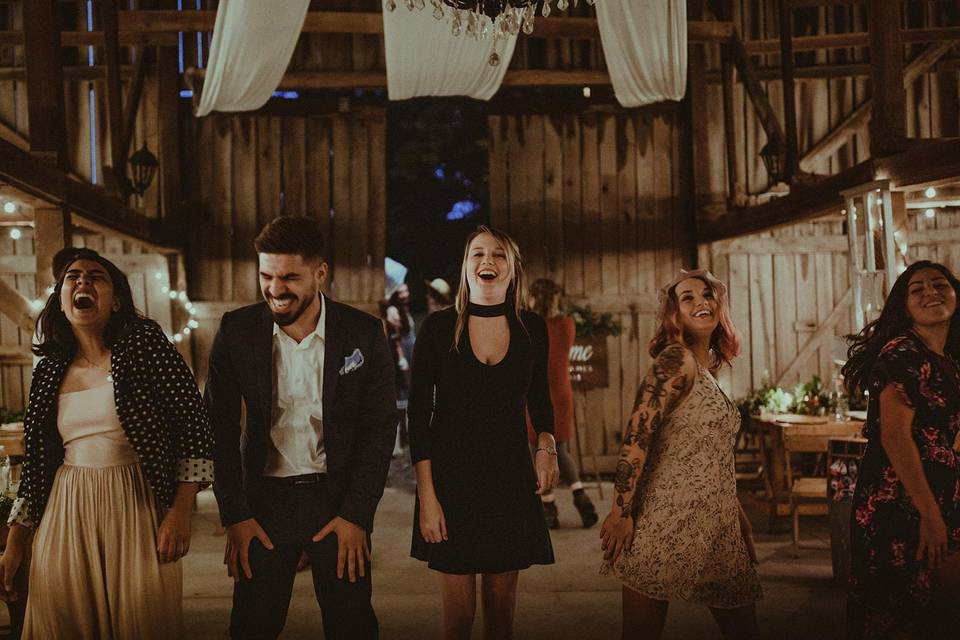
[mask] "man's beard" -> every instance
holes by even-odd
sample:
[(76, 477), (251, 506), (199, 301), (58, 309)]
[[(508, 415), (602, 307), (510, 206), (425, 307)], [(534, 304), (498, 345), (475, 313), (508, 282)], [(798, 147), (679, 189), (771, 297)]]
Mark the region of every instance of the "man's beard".
[(270, 299), (273, 300), (284, 300), (289, 299), (293, 301), (288, 311), (282, 312), (277, 312), (272, 305), (268, 305), (274, 320), (277, 325), (282, 327), (290, 325), (297, 321), (307, 307), (308, 308), (312, 303), (316, 294), (314, 294), (306, 298), (300, 300), (299, 304), (296, 304), (297, 297), (292, 295), (285, 295)]

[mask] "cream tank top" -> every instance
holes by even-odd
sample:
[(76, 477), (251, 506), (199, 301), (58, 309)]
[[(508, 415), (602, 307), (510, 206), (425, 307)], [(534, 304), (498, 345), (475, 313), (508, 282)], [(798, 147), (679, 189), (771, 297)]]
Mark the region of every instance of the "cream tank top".
[(65, 463), (73, 466), (101, 468), (139, 463), (139, 457), (129, 442), (121, 425), (116, 411), (113, 384), (107, 384), (89, 389), (59, 394), (57, 425), (65, 447)]

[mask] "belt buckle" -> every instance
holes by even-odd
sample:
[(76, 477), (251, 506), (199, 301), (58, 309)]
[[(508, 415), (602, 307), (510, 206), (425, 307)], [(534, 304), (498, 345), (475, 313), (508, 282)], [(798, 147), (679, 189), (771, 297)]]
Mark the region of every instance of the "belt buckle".
[(307, 477), (302, 476), (295, 479), (294, 482), (295, 485), (311, 484), (315, 484), (318, 480), (317, 474), (309, 474), (305, 476)]

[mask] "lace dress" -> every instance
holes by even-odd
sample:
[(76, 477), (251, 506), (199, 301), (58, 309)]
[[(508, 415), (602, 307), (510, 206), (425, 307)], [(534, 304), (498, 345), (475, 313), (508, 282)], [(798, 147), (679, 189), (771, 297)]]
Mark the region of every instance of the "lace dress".
[(721, 390), (710, 373), (698, 364), (698, 374), (688, 395), (654, 435), (634, 499), (636, 531), (631, 549), (619, 557), (614, 565), (605, 562), (600, 572), (615, 574), (628, 587), (652, 599), (664, 600), (679, 599), (693, 601), (717, 608), (733, 608), (752, 604), (761, 597), (760, 581), (740, 532), (734, 461), (734, 444), (740, 421), (740, 412)]

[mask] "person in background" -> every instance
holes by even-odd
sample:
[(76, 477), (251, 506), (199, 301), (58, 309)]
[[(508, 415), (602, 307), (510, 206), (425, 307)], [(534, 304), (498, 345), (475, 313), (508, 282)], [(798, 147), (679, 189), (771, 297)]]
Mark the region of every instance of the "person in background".
[(181, 638), (181, 566), (178, 561), (189, 551), (192, 509), (198, 488), (213, 479), (211, 426), (191, 371), (159, 326), (136, 311), (127, 277), (111, 262), (90, 249), (75, 249), (68, 258), (58, 253), (60, 269), (55, 286), (38, 321), (40, 342), (34, 349), (42, 357), (34, 372), (25, 424), (25, 459), (19, 494), (10, 515), (11, 528), (0, 569), (4, 600), (19, 597), (12, 585), (34, 529), (30, 584), (23, 638)]
[(868, 441), (861, 464), (853, 500), (851, 523), (851, 573), (849, 583), (847, 636), (850, 640), (892, 638), (960, 638), (960, 411), (960, 316), (957, 312), (960, 283), (944, 265), (922, 260), (909, 266), (895, 281), (879, 316), (855, 336), (847, 336), (851, 346), (842, 372), (848, 392), (869, 391), (868, 412), (863, 432)]
[(385, 323), (387, 334), (391, 344), (391, 353), (394, 365), (397, 394), (397, 408), (399, 416), (393, 455), (401, 456), (406, 438), (406, 415), (410, 383), (410, 366), (416, 334), (414, 320), (409, 308), (410, 295), (409, 288), (405, 281), (407, 270), (406, 266), (388, 257), (385, 260), (385, 296), (380, 306), (381, 316)]
[[(572, 318), (560, 313), (562, 290), (559, 285), (549, 279), (538, 279), (531, 285), (527, 308), (546, 319), (549, 341), (548, 364), (547, 368), (551, 401), (554, 411), (554, 435), (557, 442), (557, 455), (561, 479), (568, 484), (573, 493), (573, 500), (584, 528), (592, 527), (598, 520), (596, 509), (585, 492), (576, 463), (570, 451), (570, 442), (574, 436), (573, 393), (569, 372), (569, 354), (575, 339), (575, 324)], [(544, 493), (541, 497), (546, 522), (550, 528), (559, 528), (559, 516), (553, 491)], [(536, 446), (536, 434), (528, 417), (528, 434), (532, 448)]]
[(438, 277), (430, 281), (425, 281), (426, 289), (426, 301), (428, 314), (447, 308), (453, 304), (452, 293), (450, 285), (442, 278)]
[[(521, 258), (515, 242), (502, 232), (481, 226), (467, 238), (455, 307), (433, 313), (423, 322), (414, 355), (410, 416), (411, 455), (417, 479), (411, 555), (439, 574), (443, 611), (443, 639), (470, 639), (476, 610), (477, 574), (481, 574), (484, 638), (502, 640), (512, 639), (519, 571), (536, 564), (552, 564), (555, 558), (538, 496), (554, 487), (558, 474), (547, 371), (548, 336), (544, 319), (521, 307), (526, 298)], [(532, 465), (526, 442), (525, 405), (539, 437)]]
[(600, 529), (604, 559), (601, 573), (614, 573), (622, 582), (622, 638), (660, 638), (671, 599), (680, 599), (708, 605), (725, 639), (759, 639), (754, 603), (762, 596), (750, 524), (738, 500), (736, 489), (734, 445), (741, 418), (737, 405), (726, 396), (711, 373), (740, 354), (740, 340), (729, 313), (725, 286), (707, 270), (684, 271), (661, 290), (657, 329), (648, 349), (654, 360), (638, 391), (615, 473), (614, 502)]

